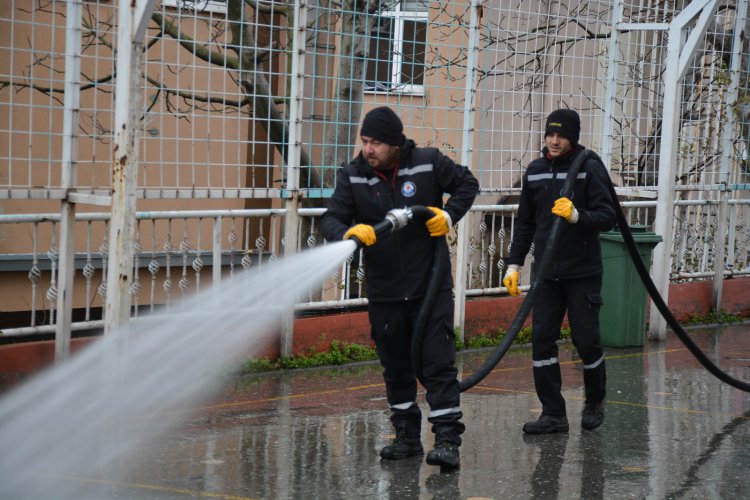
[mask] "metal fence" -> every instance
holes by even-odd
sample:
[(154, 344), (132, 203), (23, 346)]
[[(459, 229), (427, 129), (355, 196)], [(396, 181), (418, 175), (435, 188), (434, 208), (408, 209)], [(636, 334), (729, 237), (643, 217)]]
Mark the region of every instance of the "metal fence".
[[(632, 223), (647, 226), (665, 238), (653, 257), (655, 281), (664, 292), (669, 281), (712, 278), (720, 291), (722, 277), (748, 274), (749, 221), (747, 187), (749, 25), (746, 0), (723, 2), (594, 1), (581, 3), (430, 0), (307, 2), (223, 0), (163, 0), (155, 4), (109, 0), (9, 0), (0, 5), (0, 286), (5, 335), (58, 329), (65, 307), (75, 310), (72, 329), (84, 327), (117, 291), (106, 272), (117, 263), (133, 275), (118, 304), (131, 304), (129, 316), (172, 300), (241, 267), (256, 265), (322, 243), (314, 221), (335, 184), (336, 167), (357, 154), (358, 125), (364, 111), (376, 105), (392, 105), (404, 120), (405, 134), (421, 145), (434, 145), (470, 168), (480, 180), (481, 192), (471, 213), (451, 236), (459, 309), (466, 297), (505, 293), (499, 287), (523, 170), (541, 148), (544, 117), (557, 106), (578, 109), (583, 121), (581, 142), (603, 156)], [(321, 308), (363, 304), (361, 266), (357, 256), (299, 308)], [(73, 287), (71, 305), (60, 302), (60, 288)], [(116, 241), (112, 234), (133, 235)]]

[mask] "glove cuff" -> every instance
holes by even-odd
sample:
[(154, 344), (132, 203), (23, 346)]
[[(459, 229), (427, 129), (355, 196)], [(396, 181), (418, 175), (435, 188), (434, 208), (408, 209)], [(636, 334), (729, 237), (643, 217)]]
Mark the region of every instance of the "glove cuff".
[(579, 218), (579, 213), (577, 209), (575, 208), (573, 208), (569, 222), (572, 224), (574, 224), (578, 222)]
[(505, 272), (504, 277), (506, 278), (511, 275), (515, 273), (520, 275), (520, 268), (521, 266), (514, 264), (509, 264)]
[(447, 223), (449, 229), (450, 228), (454, 225), (453, 224), (452, 219), (447, 211), (444, 210), (442, 211)]

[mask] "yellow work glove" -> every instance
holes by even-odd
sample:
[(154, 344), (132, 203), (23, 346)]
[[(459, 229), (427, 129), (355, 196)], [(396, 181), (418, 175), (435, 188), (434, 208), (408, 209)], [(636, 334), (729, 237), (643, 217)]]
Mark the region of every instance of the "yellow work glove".
[(518, 289), (519, 277), (520, 266), (512, 264), (509, 265), (504, 278), (502, 282), (507, 289), (509, 294), (514, 297), (520, 295), (520, 290)]
[(376, 241), (376, 235), (372, 226), (365, 224), (358, 224), (348, 229), (344, 235), (343, 239), (348, 239), (352, 237), (357, 238), (364, 246), (372, 246)]
[(574, 225), (578, 220), (579, 215), (577, 210), (570, 199), (565, 197), (561, 197), (556, 200), (552, 209), (552, 213), (563, 218), (568, 222)]
[(434, 207), (426, 207), (436, 215), (428, 220), (425, 223), (431, 237), (441, 237), (449, 233), (452, 223), (451, 219), (448, 213), (441, 209)]

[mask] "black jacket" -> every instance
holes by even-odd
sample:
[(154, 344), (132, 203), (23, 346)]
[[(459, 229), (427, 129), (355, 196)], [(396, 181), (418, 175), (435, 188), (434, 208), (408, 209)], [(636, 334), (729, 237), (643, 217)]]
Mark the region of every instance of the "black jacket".
[[(547, 278), (562, 279), (596, 275), (602, 273), (602, 263), (599, 233), (611, 229), (616, 222), (616, 213), (610, 193), (611, 180), (602, 160), (594, 152), (589, 152), (589, 157), (581, 167), (575, 183), (571, 199), (580, 216), (576, 224), (563, 223), (559, 232), (555, 253)], [(567, 171), (575, 154), (563, 158), (548, 159), (546, 147), (542, 156), (530, 163), (523, 177), (522, 188), (517, 217), (507, 263), (522, 265), (533, 241), (535, 262), (541, 261), (553, 222), (557, 216), (551, 213), (554, 201), (560, 197)], [(579, 145), (577, 151), (585, 149)]]
[[(374, 225), (383, 221), (388, 210), (419, 205), (443, 208), (450, 216), (454, 224), (469, 210), (478, 191), (478, 182), (468, 168), (457, 164), (435, 148), (418, 148), (412, 140), (405, 140), (401, 147), (399, 165), (396, 175), (394, 188), (375, 173), (360, 153), (355, 159), (338, 171), (336, 188), (328, 203), (328, 209), (321, 219), (321, 231), (328, 241), (341, 240), (348, 229), (355, 223)], [(368, 300), (375, 302), (401, 301), (423, 297), (430, 278), (435, 245), (447, 245), (445, 238), (431, 238), (423, 221), (415, 219), (404, 228), (391, 234), (380, 237), (374, 245), (364, 248)], [(441, 289), (452, 287), (449, 262), (445, 267)], [(444, 208), (443, 196), (446, 192), (451, 195)], [(449, 260), (448, 251), (441, 253)]]

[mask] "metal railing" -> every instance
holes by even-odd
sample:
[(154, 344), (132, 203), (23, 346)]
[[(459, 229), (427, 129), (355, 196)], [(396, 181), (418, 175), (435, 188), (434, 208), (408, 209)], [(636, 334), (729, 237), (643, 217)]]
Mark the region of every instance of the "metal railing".
[[(131, 318), (169, 306), (190, 294), (200, 293), (202, 287), (219, 284), (222, 278), (257, 266), (270, 265), (283, 256), (285, 209), (248, 209), (237, 210), (141, 212), (137, 214), (135, 278), (130, 291), (132, 300)], [(14, 279), (14, 301), (5, 305), (5, 313), (14, 312), (27, 318), (0, 330), (2, 336), (30, 335), (54, 332), (56, 309), (59, 214), (28, 214), (24, 215), (0, 215), (0, 232), (11, 226), (22, 226), (30, 241), (17, 243), (34, 249), (31, 253), (0, 254), (0, 278), (4, 281)], [(500, 283), (505, 267), (504, 258), (510, 245), (517, 204), (501, 205), (475, 205), (466, 216), (469, 238), (464, 270), (456, 270), (456, 280), (461, 280), (466, 289), (467, 300), (478, 297), (501, 296), (507, 293)], [(713, 278), (718, 219), (716, 201), (680, 201), (675, 204), (675, 230), (671, 281)], [(85, 227), (86, 238), (76, 252), (75, 265), (76, 289), (81, 291), (74, 307), (80, 317), (72, 323), (72, 330), (97, 329), (102, 327), (101, 310), (106, 294), (108, 213), (88, 213), (76, 215), (76, 224)], [(366, 276), (360, 255), (352, 255), (304, 301), (297, 304), (297, 310), (311, 312), (364, 306), (367, 302), (363, 284)], [(750, 200), (730, 200), (727, 239), (727, 260), (722, 264), (724, 277), (750, 275)], [(298, 252), (325, 243), (317, 230), (317, 221), (325, 209), (300, 209), (300, 216), (308, 222), (299, 226)], [(656, 201), (625, 201), (621, 203), (631, 224), (651, 228)], [(453, 230), (448, 236), (454, 265), (461, 250), (456, 244), (456, 234)]]

